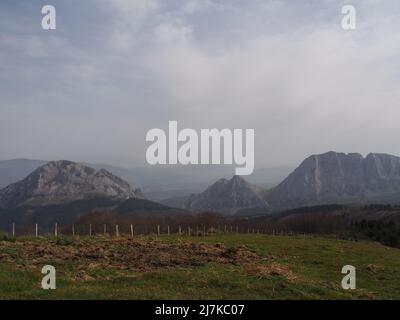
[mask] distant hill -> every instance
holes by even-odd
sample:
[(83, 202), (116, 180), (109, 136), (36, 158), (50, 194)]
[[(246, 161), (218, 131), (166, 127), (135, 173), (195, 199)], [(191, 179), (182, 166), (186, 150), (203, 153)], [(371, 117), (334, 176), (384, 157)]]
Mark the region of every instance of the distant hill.
[(37, 206), (23, 205), (5, 210), (0, 210), (0, 231), (11, 230), (12, 223), (15, 223), (18, 231), (22, 229), (26, 230), (27, 228), (33, 232), (35, 223), (38, 223), (40, 227), (41, 231), (48, 231), (53, 229), (55, 223), (62, 225), (67, 225), (71, 224), (85, 214), (98, 210), (110, 210), (116, 206), (120, 201), (115, 199), (105, 198), (92, 198), (90, 199), (80, 200), (59, 204), (51, 204), (43, 206)]
[(187, 209), (195, 211), (216, 211), (228, 214), (235, 214), (238, 210), (246, 208), (266, 208), (269, 206), (263, 197), (263, 190), (260, 188), (249, 183), (239, 176), (234, 176), (231, 180), (221, 179), (209, 187), (203, 192), (199, 194), (194, 194), (188, 198), (184, 206)]
[(99, 209), (91, 211), (79, 216), (74, 222), (77, 226), (81, 225), (86, 226), (92, 224), (94, 228), (99, 226), (103, 227), (103, 224), (113, 225), (118, 224), (126, 229), (129, 224), (134, 223), (136, 230), (142, 225), (146, 229), (155, 221), (161, 221), (177, 219), (181, 217), (189, 217), (193, 215), (192, 213), (186, 210), (166, 206), (158, 203), (143, 199), (130, 199), (123, 202), (121, 202), (112, 207)]
[(124, 216), (141, 215), (141, 214), (148, 215), (162, 215), (185, 214), (190, 213), (186, 210), (185, 210), (168, 206), (155, 202), (143, 199), (129, 199), (117, 205), (113, 210), (114, 213)]
[(190, 214), (189, 212), (181, 209), (177, 209), (161, 205), (144, 199), (134, 198), (123, 201), (121, 200), (103, 197), (90, 198), (92, 199), (79, 200), (66, 203), (41, 206), (36, 206), (24, 205), (6, 210), (0, 210), (0, 230), (9, 231), (13, 222), (16, 224), (18, 230), (29, 230), (32, 235), (35, 223), (39, 224), (41, 232), (50, 231), (54, 228), (54, 224), (57, 223), (62, 227), (68, 226), (74, 223), (88, 223), (96, 224), (104, 222), (104, 216), (112, 217), (110, 221), (114, 221), (116, 218), (129, 220), (129, 217), (146, 216), (146, 217), (159, 216), (169, 216), (185, 214)]

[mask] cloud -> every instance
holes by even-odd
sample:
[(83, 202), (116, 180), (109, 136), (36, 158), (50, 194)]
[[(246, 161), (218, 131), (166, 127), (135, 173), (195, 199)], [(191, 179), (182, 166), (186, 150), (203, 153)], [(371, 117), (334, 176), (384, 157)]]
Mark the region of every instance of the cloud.
[(397, 106), (400, 96), (397, 87), (399, 76), (400, 26), (396, 20), (400, 10), (394, 0), (379, 4), (374, 1), (354, 1), (358, 15), (357, 30), (349, 32), (340, 28), (342, 1), (251, 1), (155, 1), (102, 0), (85, 2), (83, 6), (66, 6), (55, 0), (59, 20), (55, 33), (46, 33), (35, 27), (39, 22), (34, 5), (26, 5), (21, 12), (2, 2), (0, 29), (0, 93), (1, 103), (0, 128), (2, 157), (72, 158), (85, 161), (110, 162), (131, 166), (144, 164), (146, 130), (157, 127), (166, 127), (169, 120), (178, 120), (181, 126), (199, 128), (256, 128), (256, 166), (264, 166), (296, 163), (309, 154), (331, 150), (367, 152), (378, 151), (400, 154), (395, 137), (400, 134), (396, 121), (400, 114)]

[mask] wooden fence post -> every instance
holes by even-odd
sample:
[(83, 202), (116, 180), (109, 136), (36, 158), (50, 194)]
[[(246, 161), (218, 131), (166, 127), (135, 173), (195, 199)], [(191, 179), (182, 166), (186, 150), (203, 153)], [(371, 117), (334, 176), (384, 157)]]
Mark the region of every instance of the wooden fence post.
[(160, 236), (160, 225), (157, 225), (157, 235)]
[(14, 239), (15, 235), (15, 223), (12, 223), (12, 236)]
[(38, 225), (36, 222), (35, 227), (35, 236), (37, 239), (38, 235)]
[(169, 237), (170, 234), (170, 227), (168, 224), (167, 229), (167, 233)]
[(119, 237), (119, 228), (118, 223), (115, 227), (116, 238), (117, 237)]
[(134, 235), (134, 231), (132, 223), (130, 226), (131, 236), (133, 239)]
[(182, 232), (181, 226), (179, 224), (179, 236), (181, 236)]
[(107, 233), (107, 226), (105, 223), (103, 226), (103, 234), (106, 235)]
[(55, 237), (58, 237), (58, 225), (59, 224), (55, 223), (54, 234)]
[(92, 224), (89, 224), (89, 237), (93, 236), (92, 235)]

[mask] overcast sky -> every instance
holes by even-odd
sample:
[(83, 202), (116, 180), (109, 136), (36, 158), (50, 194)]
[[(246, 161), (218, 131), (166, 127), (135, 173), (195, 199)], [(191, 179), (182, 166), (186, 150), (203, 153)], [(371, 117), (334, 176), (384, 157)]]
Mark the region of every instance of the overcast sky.
[[(97, 0), (71, 1), (1, 0), (0, 6), (0, 158), (68, 159), (77, 161), (100, 162), (131, 167), (145, 165), (146, 132), (152, 128), (167, 128), (168, 120), (178, 120), (180, 128), (254, 128), (256, 133), (256, 168), (298, 163), (309, 155), (333, 150), (347, 152), (384, 152), (400, 155), (400, 4), (398, 0), (323, 1), (211, 0)], [(347, 32), (341, 28), (342, 4), (352, 3), (357, 8), (357, 30)], [(57, 11), (57, 31), (44, 31), (41, 27), (41, 9), (44, 4), (53, 4)]]

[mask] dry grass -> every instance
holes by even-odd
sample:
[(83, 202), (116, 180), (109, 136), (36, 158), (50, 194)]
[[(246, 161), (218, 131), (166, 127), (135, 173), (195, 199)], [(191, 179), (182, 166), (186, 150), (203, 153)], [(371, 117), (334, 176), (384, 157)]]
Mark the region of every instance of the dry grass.
[(252, 275), (259, 277), (260, 279), (264, 279), (269, 278), (272, 276), (279, 276), (284, 278), (288, 281), (291, 282), (296, 281), (297, 277), (290, 268), (284, 265), (274, 262), (270, 264), (254, 265), (250, 265), (247, 267), (247, 271)]

